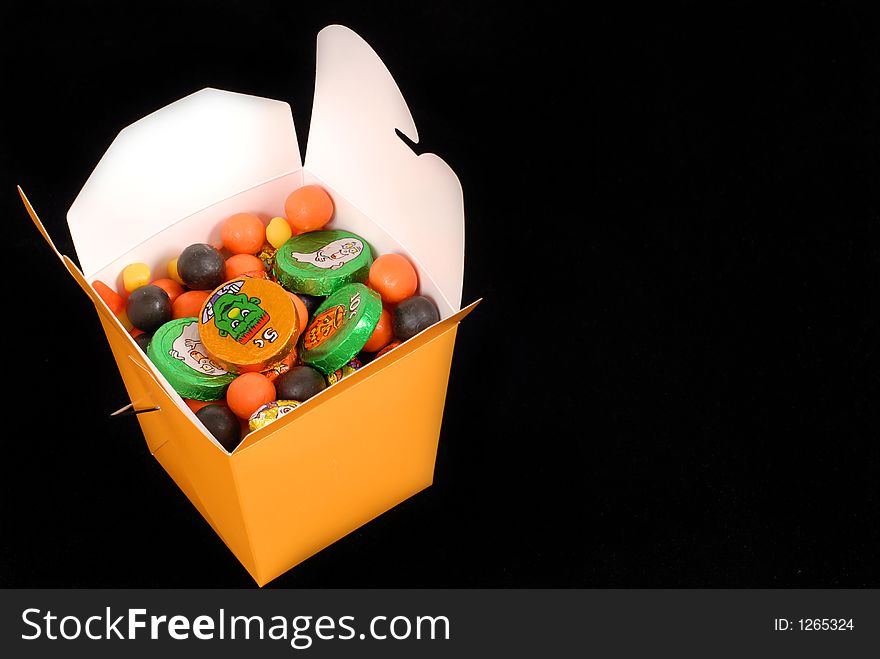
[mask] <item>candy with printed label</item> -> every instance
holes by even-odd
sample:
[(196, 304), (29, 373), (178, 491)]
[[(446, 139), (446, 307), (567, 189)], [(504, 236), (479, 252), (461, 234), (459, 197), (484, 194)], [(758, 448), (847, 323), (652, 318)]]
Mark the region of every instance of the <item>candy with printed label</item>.
[(225, 271), (225, 261), (219, 251), (210, 245), (198, 243), (189, 246), (182, 251), (177, 261), (177, 271), (185, 285), (192, 289), (199, 290), (211, 290), (222, 284), (226, 278)]
[(231, 372), (263, 371), (285, 358), (294, 347), (299, 328), (295, 307), (287, 291), (274, 282), (258, 278), (243, 276), (225, 283), (210, 294), (199, 313), (199, 334), (208, 353), (216, 362)]
[(313, 366), (325, 374), (332, 373), (351, 360), (363, 347), (374, 331), (382, 312), (382, 304), (379, 294), (360, 283), (353, 283), (345, 286), (329, 296), (316, 311), (308, 326), (300, 338), (300, 358), (305, 364)]
[(367, 281), (372, 260), (372, 250), (363, 238), (350, 232), (337, 230), (308, 232), (291, 238), (276, 252), (273, 272), (278, 282), (289, 291), (311, 295), (328, 295), (346, 284)]
[(307, 400), (327, 387), (327, 383), (322, 373), (308, 366), (297, 366), (282, 375), (275, 382), (277, 394), (280, 398), (298, 400), (302, 402)]
[(137, 289), (129, 296), (126, 309), (128, 317), (133, 326), (145, 332), (153, 332), (171, 319), (172, 315), (172, 305), (168, 294), (161, 288), (152, 284), (148, 284)]
[(406, 341), (428, 327), (439, 321), (440, 317), (436, 304), (425, 296), (413, 296), (399, 303), (393, 312), (393, 329), (395, 336), (401, 340)]
[(248, 426), (250, 431), (255, 431), (281, 418), (299, 406), (302, 402), (294, 400), (276, 400), (263, 405), (257, 409), (251, 416), (248, 421)]
[(172, 320), (161, 327), (154, 334), (147, 347), (147, 354), (151, 361), (167, 380), (178, 394), (185, 398), (208, 401), (216, 400), (222, 397), (235, 376), (224, 369), (210, 358), (201, 341), (196, 317)]

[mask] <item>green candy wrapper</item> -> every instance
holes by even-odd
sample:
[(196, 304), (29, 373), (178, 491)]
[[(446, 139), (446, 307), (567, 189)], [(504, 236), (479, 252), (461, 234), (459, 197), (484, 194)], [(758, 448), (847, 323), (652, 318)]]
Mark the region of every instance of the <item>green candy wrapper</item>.
[(344, 286), (327, 298), (315, 312), (313, 317), (300, 338), (300, 357), (303, 363), (310, 365), (327, 375), (332, 374), (352, 360), (371, 336), (380, 318), (382, 311), (381, 296), (361, 283), (352, 283)]
[(338, 230), (308, 232), (292, 237), (276, 252), (273, 272), (278, 282), (290, 292), (321, 296), (328, 295), (349, 283), (366, 281), (373, 261), (371, 249), (364, 239), (350, 232)]
[(184, 318), (170, 321), (161, 326), (155, 333), (147, 348), (147, 356), (172, 386), (178, 394), (185, 398), (203, 401), (212, 401), (222, 398), (228, 386), (235, 377), (210, 360), (200, 338), (198, 331), (198, 320), (194, 318)]

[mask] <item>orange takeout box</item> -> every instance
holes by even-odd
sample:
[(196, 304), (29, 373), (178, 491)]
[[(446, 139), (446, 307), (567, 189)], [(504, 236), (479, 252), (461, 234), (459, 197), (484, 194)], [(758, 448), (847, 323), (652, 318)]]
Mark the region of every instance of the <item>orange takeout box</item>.
[[(151, 452), (260, 586), (432, 483), (447, 383), (458, 323), (480, 301), (460, 310), (464, 255), (464, 219), (460, 183), (452, 170), (434, 154), (416, 155), (395, 133), (396, 129), (416, 143), (419, 139), (410, 112), (393, 79), (374, 51), (351, 30), (334, 24), (318, 34), (315, 95), (306, 160), (303, 167), (289, 105), (279, 101), (212, 89), (202, 90), (157, 111), (123, 130), (102, 158), (68, 213), (68, 222), (82, 271), (67, 256), (58, 256), (94, 304), (135, 411), (158, 408), (137, 416)], [(336, 214), (327, 228), (344, 228), (364, 236), (377, 254), (397, 252), (408, 257), (418, 270), (421, 294), (431, 297), (440, 308), (441, 321), (311, 399), (280, 420), (247, 435), (231, 455), (221, 447), (139, 349), (127, 331), (89, 284), (97, 279), (118, 287), (123, 266), (143, 261), (159, 274), (184, 246), (196, 242), (218, 243), (221, 222), (234, 212), (251, 211), (266, 219), (282, 215), (285, 197), (297, 187), (312, 183), (323, 185), (334, 199)], [(21, 196), (32, 219), (57, 254), (57, 250), (22, 191)]]

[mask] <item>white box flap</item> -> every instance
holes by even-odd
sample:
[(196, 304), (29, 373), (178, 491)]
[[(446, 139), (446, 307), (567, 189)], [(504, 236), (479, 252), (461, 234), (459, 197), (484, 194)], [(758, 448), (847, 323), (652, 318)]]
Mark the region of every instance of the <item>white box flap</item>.
[(90, 277), (117, 257), (179, 220), (212, 204), (257, 185), (301, 168), (301, 159), (289, 104), (280, 101), (208, 88), (181, 99), (151, 114), (122, 130), (101, 159), (68, 212), (68, 223), (83, 273)]
[(455, 309), (460, 309), (464, 259), (464, 216), (461, 186), (456, 175), (442, 159), (433, 154), (416, 155), (395, 132), (396, 128), (414, 142), (418, 142), (418, 134), (408, 107), (393, 78), (372, 48), (350, 29), (332, 24), (318, 34), (315, 94), (306, 157), (306, 169), (332, 186), (409, 250)]

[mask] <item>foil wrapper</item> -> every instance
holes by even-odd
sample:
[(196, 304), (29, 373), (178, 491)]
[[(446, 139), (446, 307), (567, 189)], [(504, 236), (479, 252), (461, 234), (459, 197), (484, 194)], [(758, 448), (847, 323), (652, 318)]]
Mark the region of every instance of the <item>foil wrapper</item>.
[(353, 373), (357, 370), (362, 367), (361, 361), (356, 357), (350, 361), (339, 369), (327, 375), (326, 377), (328, 385), (332, 385), (349, 375)]
[(266, 243), (256, 255), (265, 265), (267, 273), (272, 273), (275, 263), (275, 257), (277, 250), (271, 245)]
[(200, 312), (198, 329), (201, 340), (210, 357), (228, 371), (235, 373), (266, 370), (284, 359), (294, 349), (298, 330), (296, 309), (287, 292), (276, 283), (264, 279), (242, 276), (225, 283), (213, 291), (206, 300)]
[(266, 426), (281, 418), (298, 407), (301, 403), (297, 401), (287, 400), (276, 400), (261, 406), (252, 414), (248, 421), (248, 427), (250, 431), (254, 431)]
[(286, 357), (266, 370), (260, 372), (271, 381), (274, 381), (283, 374), (289, 371), (292, 367), (297, 365), (299, 361), (297, 351), (294, 347)]
[(168, 381), (177, 393), (183, 397), (200, 401), (213, 401), (222, 398), (227, 388), (235, 376), (211, 359), (202, 343), (198, 330), (198, 320), (194, 318), (183, 318), (170, 321), (161, 326), (155, 333), (147, 348), (147, 356)]
[(373, 333), (382, 313), (382, 304), (379, 294), (360, 283), (352, 283), (344, 286), (329, 296), (315, 312), (309, 324), (300, 336), (299, 353), (301, 361), (328, 375), (341, 368), (355, 357)]
[(367, 281), (373, 260), (371, 248), (363, 238), (347, 231), (329, 230), (309, 232), (290, 238), (276, 253), (273, 271), (277, 281), (289, 291), (316, 296), (328, 295), (348, 284)]

